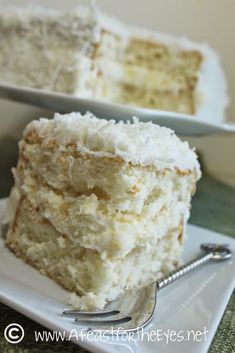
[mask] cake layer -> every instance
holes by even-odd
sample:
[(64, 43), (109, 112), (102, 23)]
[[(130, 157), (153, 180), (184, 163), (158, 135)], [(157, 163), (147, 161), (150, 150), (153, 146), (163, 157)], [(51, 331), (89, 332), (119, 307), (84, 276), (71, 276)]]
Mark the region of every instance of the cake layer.
[(148, 90), (144, 87), (133, 85), (121, 83), (115, 83), (111, 80), (105, 77), (100, 77), (96, 87), (96, 93), (98, 97), (103, 99), (104, 95), (108, 99), (113, 99), (113, 96), (115, 96), (115, 102), (122, 104), (139, 105), (146, 108), (153, 109), (157, 108), (161, 110), (165, 110), (176, 111), (180, 113), (187, 114), (192, 114), (195, 110), (195, 101), (191, 91), (183, 90), (175, 93), (175, 92), (152, 90)]
[(15, 253), (36, 268), (43, 274), (47, 275), (69, 290), (75, 293), (71, 297), (70, 301), (73, 306), (85, 309), (97, 307), (101, 308), (108, 302), (117, 298), (127, 290), (136, 289), (155, 280), (163, 274), (173, 269), (180, 261), (180, 257), (182, 246), (182, 229), (181, 225), (174, 229), (169, 230), (164, 238), (158, 241), (155, 247), (137, 247), (126, 256), (117, 258), (108, 257), (104, 259), (95, 251), (90, 249), (86, 249), (71, 241), (68, 237), (61, 234), (45, 219), (41, 216), (39, 211), (25, 198), (21, 198), (17, 208), (16, 216), (14, 223), (7, 236), (7, 244)]
[[(87, 153), (81, 153), (77, 151), (75, 146), (68, 146), (66, 153), (60, 144), (61, 152), (59, 149), (59, 145), (50, 143), (40, 144), (41, 143), (29, 144), (22, 140), (20, 147), (20, 160), (17, 168), (20, 178), (24, 181), (25, 187), (29, 187), (36, 192), (37, 185), (48, 186), (56, 191), (66, 193), (71, 197), (88, 196), (94, 195), (101, 202), (108, 202), (111, 208), (116, 211), (121, 211), (132, 212), (139, 214), (148, 208), (148, 202), (155, 197), (159, 196), (157, 209), (160, 209), (164, 204), (161, 200), (162, 196), (167, 204), (170, 202), (171, 198), (177, 201), (183, 201), (187, 203), (195, 189), (195, 182), (200, 176), (200, 170), (190, 170), (166, 169), (159, 170), (152, 166), (133, 165), (125, 162), (119, 158), (114, 158), (100, 157)], [(198, 168), (198, 163), (195, 156), (195, 168)]]

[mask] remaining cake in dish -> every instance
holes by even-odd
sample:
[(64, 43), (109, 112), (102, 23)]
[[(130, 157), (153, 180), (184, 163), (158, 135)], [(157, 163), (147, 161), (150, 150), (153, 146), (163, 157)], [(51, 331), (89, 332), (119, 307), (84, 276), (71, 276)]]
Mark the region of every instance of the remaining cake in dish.
[(102, 14), (98, 9), (81, 6), (75, 10), (65, 13), (40, 8), (13, 9), (0, 12), (0, 43), (1, 47), (0, 62), (0, 80), (12, 84), (28, 86), (36, 88), (68, 93), (83, 97), (99, 99), (142, 107), (166, 110), (196, 115), (205, 120), (222, 121), (227, 103), (226, 84), (222, 70), (216, 53), (206, 45), (195, 44), (184, 38), (178, 39), (147, 30), (127, 26), (115, 19)]
[(185, 227), (189, 214), (191, 196), (195, 190), (196, 181), (200, 176), (200, 169), (196, 155), (186, 142), (181, 141), (172, 130), (150, 123), (142, 123), (136, 119), (131, 123), (116, 122), (96, 118), (89, 113), (82, 117), (78, 112), (65, 115), (56, 114), (53, 120), (43, 119), (30, 123), (26, 128), (21, 142), (18, 165), (14, 172), (15, 185), (11, 193), (9, 205), (10, 215), (10, 225), (7, 237), (7, 244), (19, 256), (72, 292), (71, 303), (79, 308), (102, 307), (108, 302), (115, 299), (128, 290), (141, 287), (155, 280), (164, 273), (173, 269), (180, 261)]

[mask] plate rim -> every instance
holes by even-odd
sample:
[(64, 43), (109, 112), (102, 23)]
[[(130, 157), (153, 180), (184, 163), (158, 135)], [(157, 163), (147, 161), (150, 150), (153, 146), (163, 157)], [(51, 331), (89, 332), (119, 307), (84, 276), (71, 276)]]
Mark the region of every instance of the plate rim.
[[(104, 99), (93, 99), (73, 94), (68, 94), (61, 92), (56, 92), (44, 89), (40, 89), (10, 84), (0, 81), (0, 97), (26, 103), (29, 103), (28, 95), (30, 94), (39, 98), (39, 103), (43, 99), (48, 101), (48, 99), (61, 100), (78, 104), (81, 103), (81, 111), (89, 111), (89, 105), (91, 111), (95, 109), (99, 110), (104, 109), (108, 115), (116, 110), (115, 116), (119, 113), (124, 114), (123, 120), (129, 120), (131, 116), (139, 116), (140, 120), (147, 121), (157, 119), (156, 122), (163, 126), (161, 119), (168, 119), (173, 125), (173, 130), (176, 122), (181, 124), (192, 125), (191, 129), (196, 128), (200, 131), (200, 135), (205, 135), (220, 132), (235, 133), (235, 123), (206, 121), (195, 115), (147, 108), (110, 102)], [(23, 99), (15, 98), (22, 94)], [(85, 110), (82, 106), (88, 106)], [(193, 133), (193, 135), (197, 135), (197, 133)], [(46, 107), (46, 104), (41, 106)], [(183, 134), (187, 136), (187, 133)]]

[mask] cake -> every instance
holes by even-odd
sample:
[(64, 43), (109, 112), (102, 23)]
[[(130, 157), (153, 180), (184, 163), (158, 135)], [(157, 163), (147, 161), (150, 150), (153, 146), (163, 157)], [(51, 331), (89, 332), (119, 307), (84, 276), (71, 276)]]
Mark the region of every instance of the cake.
[(128, 291), (145, 286), (173, 269), (180, 263), (185, 231), (185, 225), (188, 220), (191, 198), (200, 175), (200, 167), (195, 153), (186, 142), (181, 141), (172, 130), (149, 122), (144, 124), (134, 117), (132, 122), (116, 122), (112, 120), (98, 119), (90, 113), (83, 115), (74, 112), (66, 115), (55, 114), (54, 119), (49, 120), (44, 118), (32, 122), (26, 127), (19, 145), (19, 161), (14, 171), (15, 183), (10, 196), (9, 205), (9, 229), (7, 235), (7, 244), (17, 255), (40, 271), (53, 279), (71, 292), (70, 303), (75, 307), (86, 309), (95, 307), (102, 308), (109, 302), (117, 298)]
[(0, 81), (10, 84), (24, 86), (65, 93), (87, 98), (153, 109), (157, 109), (178, 112), (193, 115), (204, 120), (213, 121), (223, 121), (228, 100), (226, 90), (226, 83), (217, 54), (205, 44), (196, 44), (185, 38), (176, 38), (151, 31), (124, 24), (118, 20), (102, 13), (99, 9), (83, 5), (70, 12), (61, 12), (56, 10), (31, 7), (23, 9), (14, 8), (1, 10), (0, 15)]

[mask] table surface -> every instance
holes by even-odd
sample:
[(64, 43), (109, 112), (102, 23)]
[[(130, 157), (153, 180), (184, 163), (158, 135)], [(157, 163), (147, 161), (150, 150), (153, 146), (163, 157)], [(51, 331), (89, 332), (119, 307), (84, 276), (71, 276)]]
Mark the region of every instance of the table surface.
[[(203, 178), (199, 181), (197, 192), (193, 200), (193, 204), (190, 221), (193, 224), (235, 237), (235, 219), (234, 215), (235, 203), (235, 189), (217, 181), (205, 173), (203, 173)], [(46, 353), (53, 352), (69, 353), (82, 352), (86, 351), (71, 342), (50, 342), (36, 343), (33, 334), (35, 330), (39, 331), (46, 330), (42, 326), (13, 310), (5, 305), (0, 303), (0, 353), (38, 353), (42, 351)], [(235, 352), (235, 314), (235, 293), (231, 297), (210, 348), (209, 353), (230, 353)], [(0, 141), (0, 198), (8, 196), (13, 180), (11, 173), (11, 167), (15, 165), (17, 160), (17, 144), (15, 140), (6, 137)], [(14, 322), (20, 324), (24, 327), (25, 333), (25, 337), (23, 341), (15, 345), (8, 343), (4, 337), (4, 330), (7, 325)]]

